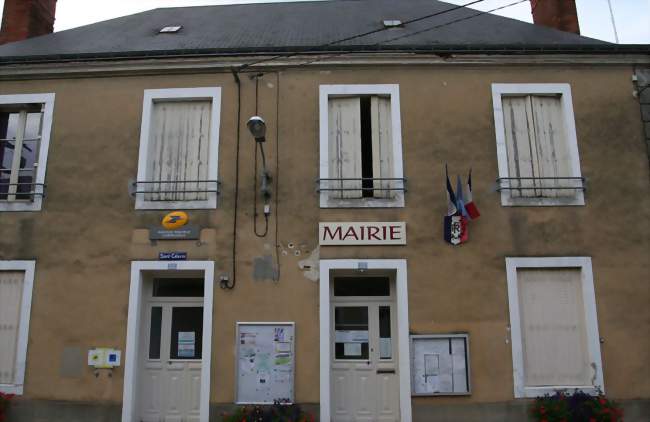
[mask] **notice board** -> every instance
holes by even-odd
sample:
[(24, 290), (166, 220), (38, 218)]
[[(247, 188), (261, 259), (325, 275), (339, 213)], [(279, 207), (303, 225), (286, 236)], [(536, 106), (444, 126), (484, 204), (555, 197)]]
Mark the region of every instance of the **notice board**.
[(293, 403), (294, 397), (294, 377), (295, 355), (294, 341), (295, 335), (295, 324), (291, 322), (237, 322), (236, 342), (237, 352), (236, 403), (241, 404), (272, 404), (276, 401), (287, 403)]
[(416, 396), (433, 395), (470, 395), (469, 360), (469, 341), (467, 334), (447, 334), (443, 335), (411, 335), (411, 361), (412, 395)]

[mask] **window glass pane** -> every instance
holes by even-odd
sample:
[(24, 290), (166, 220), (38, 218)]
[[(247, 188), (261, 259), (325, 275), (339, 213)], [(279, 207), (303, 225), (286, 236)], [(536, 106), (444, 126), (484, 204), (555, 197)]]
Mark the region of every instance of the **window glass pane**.
[[(25, 113), (26, 119), (21, 119), (21, 114), (16, 112), (5, 112), (0, 114), (0, 199), (8, 199), (6, 194), (8, 194), (11, 171), (13, 164), (14, 154), (20, 154), (19, 168), (17, 178), (16, 195), (15, 199), (22, 200), (33, 199), (29, 193), (33, 190), (32, 184), (35, 179), (35, 164), (37, 160), (40, 142), (41, 120), (41, 112)], [(17, 152), (15, 139), (22, 124), (25, 130), (21, 150)]]
[(392, 357), (391, 323), (390, 310), (390, 306), (379, 306), (379, 333), (380, 337), (379, 341), (380, 355), (380, 359), (391, 359)]
[(9, 187), (11, 170), (13, 157), (14, 145), (14, 141), (0, 141), (0, 200), (6, 200)]
[(199, 278), (196, 279), (192, 278), (181, 278), (177, 279), (171, 278), (163, 278), (159, 279), (154, 279), (153, 292), (153, 297), (203, 297), (203, 279)]
[(19, 117), (19, 113), (1, 113), (3, 122), (1, 134), (3, 139), (15, 139), (17, 131)]
[(334, 296), (390, 296), (390, 285), (388, 277), (338, 277), (334, 279)]
[(28, 113), (27, 116), (25, 130), (25, 139), (30, 140), (40, 137), (41, 122), (41, 118), (42, 114), (40, 113)]
[(149, 359), (160, 359), (161, 339), (162, 313), (162, 306), (151, 307), (150, 337), (149, 338)]
[(8, 134), (10, 126), (9, 124), (11, 113), (1, 112), (0, 115), (0, 200), (7, 200), (8, 185), (10, 178), (10, 172), (12, 164), (14, 147), (13, 145), (13, 141), (8, 141), (13, 138)]
[(172, 326), (170, 350), (170, 359), (201, 359), (202, 345), (203, 307), (174, 307), (172, 311)]
[(369, 352), (368, 313), (368, 307), (335, 307), (335, 359), (368, 359)]

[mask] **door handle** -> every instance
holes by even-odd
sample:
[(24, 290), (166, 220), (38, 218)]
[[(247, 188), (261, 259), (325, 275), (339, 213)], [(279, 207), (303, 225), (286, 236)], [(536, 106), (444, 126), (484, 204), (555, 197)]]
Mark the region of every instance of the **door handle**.
[(395, 374), (395, 369), (379, 369), (375, 372), (378, 374)]

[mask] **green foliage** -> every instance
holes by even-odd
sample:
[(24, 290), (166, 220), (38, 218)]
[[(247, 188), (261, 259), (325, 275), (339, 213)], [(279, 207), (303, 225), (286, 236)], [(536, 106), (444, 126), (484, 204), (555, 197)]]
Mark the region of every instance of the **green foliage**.
[(557, 392), (553, 395), (547, 395), (536, 398), (530, 410), (531, 414), (535, 421), (542, 422), (623, 422), (623, 411), (617, 403), (608, 399), (602, 394), (596, 396), (592, 396), (576, 390), (573, 394), (565, 392)]
[(222, 415), (222, 422), (315, 422), (314, 416), (303, 412), (298, 405), (275, 404), (271, 406), (245, 406), (239, 407), (232, 413), (227, 413)]

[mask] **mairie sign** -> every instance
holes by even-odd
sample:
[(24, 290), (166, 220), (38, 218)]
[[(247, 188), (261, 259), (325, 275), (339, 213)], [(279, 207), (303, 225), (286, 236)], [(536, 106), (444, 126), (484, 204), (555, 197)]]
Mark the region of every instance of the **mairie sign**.
[(406, 226), (405, 222), (321, 222), (319, 225), (319, 245), (406, 245)]

